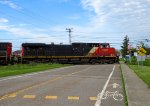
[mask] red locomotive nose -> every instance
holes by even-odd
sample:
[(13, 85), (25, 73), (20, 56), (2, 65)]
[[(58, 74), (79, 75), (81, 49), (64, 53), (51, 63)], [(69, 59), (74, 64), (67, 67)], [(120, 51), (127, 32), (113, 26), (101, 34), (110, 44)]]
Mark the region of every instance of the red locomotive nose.
[(97, 48), (93, 54), (93, 56), (116, 56), (116, 53), (115, 48), (111, 48), (109, 44), (108, 43), (104, 44), (106, 43), (102, 44), (99, 44), (101, 45)]
[(116, 52), (114, 48), (100, 48), (100, 47), (95, 51), (94, 55), (99, 56), (116, 56)]

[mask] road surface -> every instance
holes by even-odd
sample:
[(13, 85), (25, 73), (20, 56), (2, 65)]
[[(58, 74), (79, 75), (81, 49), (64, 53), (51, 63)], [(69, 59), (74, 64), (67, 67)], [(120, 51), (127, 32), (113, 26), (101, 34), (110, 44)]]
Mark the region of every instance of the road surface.
[(124, 106), (124, 102), (121, 77), (121, 72), (118, 64), (114, 64), (110, 65), (109, 64), (103, 65), (79, 65), (62, 68), (54, 70), (49, 70), (44, 72), (28, 74), (17, 76), (2, 78), (0, 80), (0, 106)]

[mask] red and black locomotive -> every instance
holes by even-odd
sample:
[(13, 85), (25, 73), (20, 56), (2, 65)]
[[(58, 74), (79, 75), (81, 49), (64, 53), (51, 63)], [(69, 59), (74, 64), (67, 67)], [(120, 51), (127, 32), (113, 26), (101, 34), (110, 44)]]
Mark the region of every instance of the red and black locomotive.
[(36, 43), (23, 43), (22, 46), (22, 62), (27, 63), (32, 61), (37, 62), (51, 62), (68, 63), (82, 63), (87, 62), (92, 64), (99, 63), (114, 63), (118, 62), (118, 57), (116, 53), (115, 48), (111, 48), (109, 44), (110, 43), (72, 43), (71, 45), (55, 44)]
[[(92, 64), (99, 63), (110, 63), (110, 64), (118, 62), (118, 56), (117, 56), (115, 48), (110, 47), (109, 43), (73, 43), (70, 45), (58, 44), (54, 44), (36, 43), (23, 43), (22, 46), (22, 51), (21, 49), (22, 56), (17, 60), (19, 60), (23, 63), (38, 62), (49, 62), (54, 63), (52, 62), (63, 63), (88, 63)], [(12, 63), (16, 62), (16, 61), (12, 55), (12, 43), (8, 42), (1, 42), (0, 45), (0, 64), (5, 64)]]
[(12, 43), (8, 42), (1, 42), (0, 45), (0, 64), (4, 65), (8, 65), (6, 64), (11, 63), (12, 59)]

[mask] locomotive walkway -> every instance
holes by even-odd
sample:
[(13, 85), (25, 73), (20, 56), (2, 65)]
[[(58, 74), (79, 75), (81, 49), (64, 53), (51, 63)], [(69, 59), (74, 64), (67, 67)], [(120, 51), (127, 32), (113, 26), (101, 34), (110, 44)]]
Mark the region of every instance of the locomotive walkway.
[(127, 92), (128, 104), (130, 106), (150, 106), (150, 88), (148, 88), (148, 86), (132, 71), (134, 70), (132, 70), (125, 64), (121, 62), (121, 64), (120, 62), (124, 78), (125, 84), (126, 94)]

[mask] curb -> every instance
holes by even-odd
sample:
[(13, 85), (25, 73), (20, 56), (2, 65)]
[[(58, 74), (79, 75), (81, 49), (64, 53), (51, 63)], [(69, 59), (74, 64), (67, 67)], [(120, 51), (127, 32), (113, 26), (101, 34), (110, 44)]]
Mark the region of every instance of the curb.
[(127, 87), (126, 89), (127, 84), (126, 86), (126, 81), (125, 80), (127, 79), (125, 79), (122, 67), (121, 63), (119, 63), (120, 65), (121, 72), (122, 82), (124, 95), (124, 100), (125, 106), (128, 106), (129, 104), (127, 90), (126, 91)]

